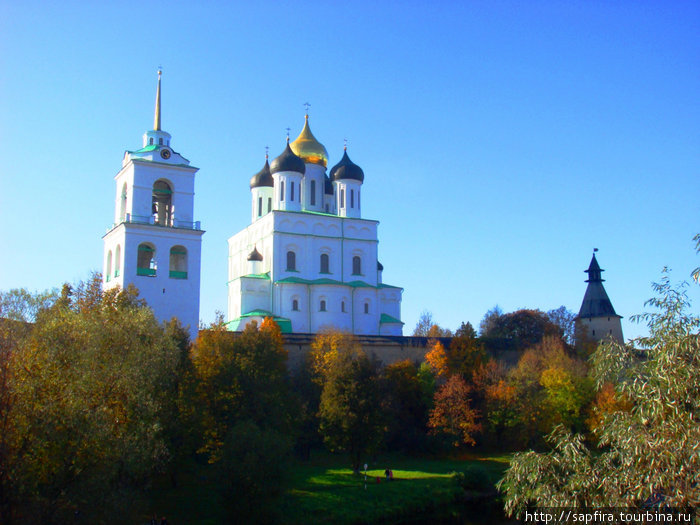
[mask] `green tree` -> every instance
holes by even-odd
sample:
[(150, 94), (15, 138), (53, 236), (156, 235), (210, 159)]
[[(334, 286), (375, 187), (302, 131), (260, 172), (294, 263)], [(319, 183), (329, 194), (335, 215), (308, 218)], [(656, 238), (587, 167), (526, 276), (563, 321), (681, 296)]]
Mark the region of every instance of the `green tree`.
[(383, 405), (387, 418), (387, 430), (386, 445), (390, 450), (401, 449), (407, 451), (412, 451), (424, 448), (429, 406), (423, 392), (423, 387), (417, 366), (409, 360), (405, 360), (388, 365), (383, 369), (384, 385)]
[(319, 411), (320, 423), (320, 432), (331, 451), (342, 450), (348, 452), (353, 470), (358, 473), (362, 458), (377, 447), (381, 441), (383, 430), (383, 416), (381, 408), (381, 391), (377, 362), (371, 360), (351, 336), (346, 335), (336, 349), (328, 353), (324, 360), (327, 366), (323, 369), (323, 389), (321, 395)]
[(649, 336), (636, 339), (635, 344), (640, 350), (609, 341), (599, 346), (592, 359), (593, 376), (600, 389), (606, 382), (612, 382), (618, 395), (632, 404), (631, 410), (615, 410), (601, 415), (601, 421), (595, 431), (599, 451), (589, 450), (580, 434), (574, 435), (559, 426), (548, 438), (553, 450), (547, 453), (528, 452), (516, 455), (499, 486), (504, 493), (506, 513), (519, 514), (529, 505), (544, 506), (633, 507), (642, 505), (653, 494), (664, 494), (664, 504), (672, 507), (697, 506), (700, 501), (700, 457), (698, 450), (700, 439), (700, 333), (700, 319), (688, 313), (689, 304), (685, 288), (671, 286), (665, 275), (660, 284), (653, 285), (658, 296), (645, 303), (656, 311), (636, 317), (648, 323)]
[(548, 318), (547, 314), (539, 310), (523, 309), (511, 313), (500, 315), (491, 322), (487, 331), (484, 335), (489, 338), (506, 340), (514, 349), (523, 350), (537, 344), (546, 336), (553, 336), (562, 337), (561, 329)]
[(479, 335), (483, 337), (485, 336), (489, 336), (493, 329), (494, 330), (496, 321), (503, 315), (502, 309), (497, 305), (496, 305), (488, 311), (487, 311), (479, 326)]

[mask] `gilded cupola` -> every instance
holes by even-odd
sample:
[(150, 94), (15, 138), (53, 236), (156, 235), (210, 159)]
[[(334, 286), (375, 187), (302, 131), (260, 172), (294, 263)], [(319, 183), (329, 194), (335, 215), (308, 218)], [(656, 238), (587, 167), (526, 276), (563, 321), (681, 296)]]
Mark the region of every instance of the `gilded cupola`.
[(305, 123), (300, 135), (290, 145), (293, 152), (307, 163), (312, 163), (327, 167), (328, 163), (328, 154), (326, 149), (313, 135), (309, 127), (307, 114), (305, 117)]

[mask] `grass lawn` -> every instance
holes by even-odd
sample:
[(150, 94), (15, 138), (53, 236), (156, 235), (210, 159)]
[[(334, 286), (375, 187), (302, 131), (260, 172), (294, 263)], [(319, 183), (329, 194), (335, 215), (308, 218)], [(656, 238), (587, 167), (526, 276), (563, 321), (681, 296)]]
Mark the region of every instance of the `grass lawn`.
[[(391, 456), (380, 459), (369, 466), (366, 482), (363, 473), (359, 476), (353, 474), (350, 468), (344, 468), (348, 458), (325, 454), (307, 463), (296, 462), (290, 490), (286, 493), (281, 503), (285, 523), (293, 524), (314, 523), (330, 523), (339, 524), (407, 519), (419, 512), (448, 506), (452, 504), (460, 490), (452, 479), (452, 472), (464, 470), (469, 465), (479, 465), (485, 470), (492, 482), (498, 481), (507, 466), (510, 456), (483, 457), (471, 456), (461, 460), (432, 459)], [(390, 482), (385, 479), (384, 471), (388, 467), (394, 472), (394, 481)]]
[[(321, 523), (341, 524), (408, 521), (413, 517), (451, 508), (460, 490), (450, 473), (465, 471), (471, 464), (482, 467), (492, 482), (497, 481), (507, 467), (510, 455), (490, 456), (469, 455), (458, 459), (437, 459), (408, 457), (396, 455), (380, 457), (368, 467), (366, 483), (364, 473), (358, 476), (352, 473), (346, 456), (320, 453), (308, 461), (294, 461), (291, 468), (289, 488), (278, 504), (283, 523), (294, 525)], [(185, 472), (177, 489), (173, 489), (165, 482), (153, 492), (151, 499), (143, 504), (138, 523), (147, 523), (147, 512), (156, 512), (167, 517), (172, 525), (187, 524), (210, 525), (224, 523), (223, 513), (217, 500), (215, 487), (203, 471)], [(393, 470), (394, 482), (388, 482), (384, 476), (385, 467)], [(473, 523), (489, 523), (482, 520), (474, 519)]]

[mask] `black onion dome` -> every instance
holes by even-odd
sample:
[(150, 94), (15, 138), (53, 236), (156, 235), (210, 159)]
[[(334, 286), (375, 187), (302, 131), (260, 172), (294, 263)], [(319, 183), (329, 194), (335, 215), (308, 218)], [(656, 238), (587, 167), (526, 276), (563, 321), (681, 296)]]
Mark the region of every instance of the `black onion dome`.
[(254, 250), (248, 255), (247, 260), (250, 261), (262, 261), (263, 259), (262, 255), (258, 252), (256, 247), (254, 247)]
[(362, 169), (351, 161), (348, 156), (345, 150), (344, 154), (340, 162), (331, 169), (330, 178), (334, 181), (345, 179), (353, 179), (362, 182), (364, 179), (364, 174)]
[(324, 187), (324, 194), (327, 195), (333, 195), (334, 191), (332, 182), (329, 176), (325, 174), (324, 179), (325, 182)]
[(377, 264), (377, 270), (379, 271), (383, 271), (384, 268), (382, 264), (378, 261)]
[(265, 164), (261, 170), (251, 178), (250, 183), (250, 188), (252, 189), (258, 187), (273, 187), (274, 183), (273, 178), (270, 171), (270, 166), (268, 161), (266, 158)]
[(293, 153), (288, 142), (285, 149), (278, 157), (274, 159), (270, 165), (270, 172), (274, 174), (275, 173), (288, 171), (289, 172), (295, 172), (303, 174), (305, 173), (305, 161)]

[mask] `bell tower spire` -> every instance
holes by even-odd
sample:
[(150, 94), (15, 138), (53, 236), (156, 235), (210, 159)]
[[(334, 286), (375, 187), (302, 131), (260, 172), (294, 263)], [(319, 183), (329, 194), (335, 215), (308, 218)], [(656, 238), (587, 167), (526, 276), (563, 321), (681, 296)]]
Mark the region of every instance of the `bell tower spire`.
[(162, 71), (159, 67), (158, 74), (158, 78), (156, 98), (155, 106), (154, 123), (154, 131), (161, 131), (161, 79)]

